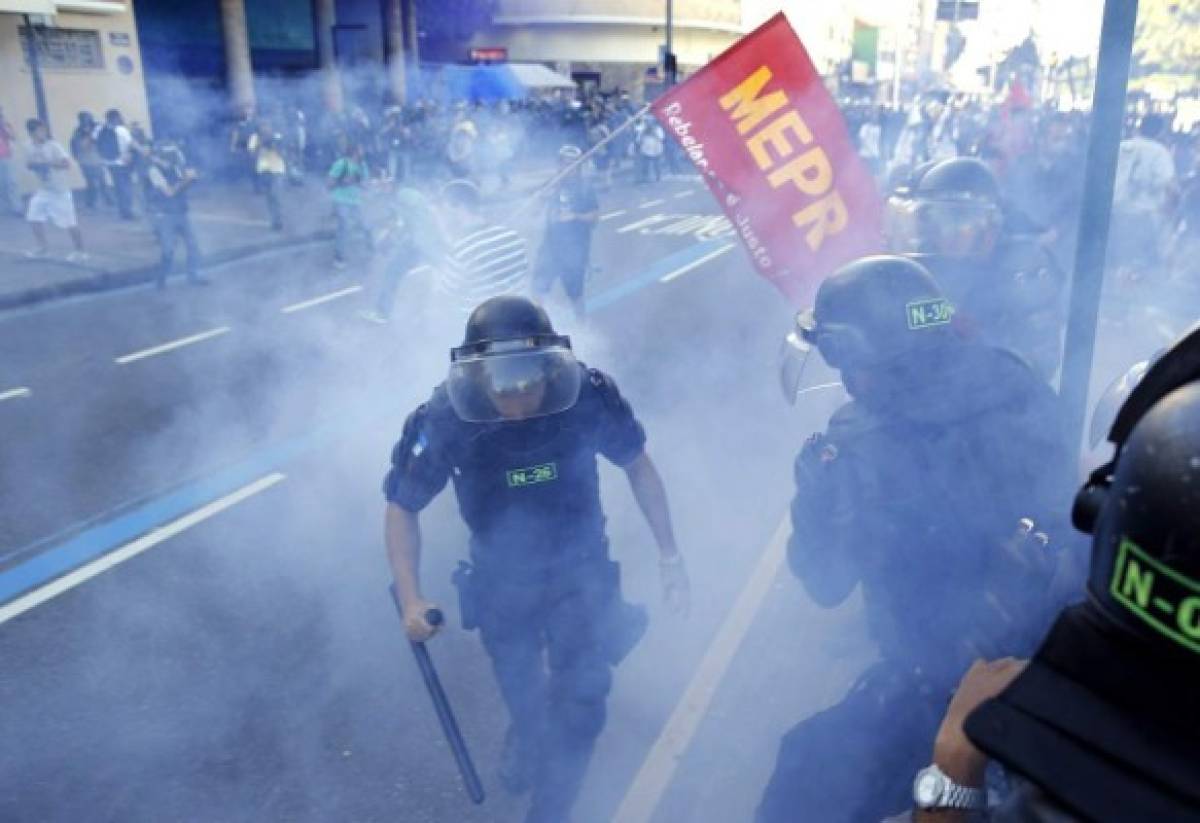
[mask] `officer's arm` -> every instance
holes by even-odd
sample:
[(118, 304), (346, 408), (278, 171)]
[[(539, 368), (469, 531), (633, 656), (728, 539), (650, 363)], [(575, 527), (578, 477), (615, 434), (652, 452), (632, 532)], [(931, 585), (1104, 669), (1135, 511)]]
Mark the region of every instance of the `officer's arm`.
[(623, 467), (629, 482), (633, 493), (658, 545), (661, 559), (672, 559), (678, 555), (678, 550), (675, 540), (665, 486), (654, 464), (646, 452), (642, 451), (633, 461)]
[(787, 554), (790, 570), (801, 581), (811, 598), (822, 607), (832, 608), (844, 601), (860, 580), (860, 575), (854, 543), (855, 535), (844, 501), (840, 500), (840, 472), (822, 461), (823, 437), (814, 437), (803, 448), (797, 458), (795, 466), (796, 491), (791, 504), (792, 533), (788, 541)]
[(402, 603), (422, 601), (419, 578), (419, 567), (421, 548), (421, 539), (418, 515), (394, 503), (389, 503), (386, 507), (385, 522), (385, 540), (389, 562)]
[(427, 436), (427, 420), (426, 407), (422, 406), (407, 419), (401, 439), (392, 452), (392, 466), (384, 480), (383, 491), (387, 501), (385, 519), (385, 544), (389, 562), (403, 609), (406, 630), (411, 640), (423, 642), (437, 630), (425, 620), (425, 613), (434, 606), (422, 598), (419, 579), (421, 539), (417, 512), (423, 509), (444, 487), (448, 479), (448, 467), (430, 446)]

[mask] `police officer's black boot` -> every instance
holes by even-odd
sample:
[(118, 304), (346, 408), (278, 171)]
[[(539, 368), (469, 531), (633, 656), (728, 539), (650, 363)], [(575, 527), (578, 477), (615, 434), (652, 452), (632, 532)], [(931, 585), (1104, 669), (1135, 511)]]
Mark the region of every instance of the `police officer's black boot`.
[(537, 768), (536, 747), (532, 742), (526, 742), (517, 734), (515, 726), (510, 725), (507, 732), (498, 770), (499, 780), (507, 792), (513, 795), (519, 795), (529, 791), (532, 786)]

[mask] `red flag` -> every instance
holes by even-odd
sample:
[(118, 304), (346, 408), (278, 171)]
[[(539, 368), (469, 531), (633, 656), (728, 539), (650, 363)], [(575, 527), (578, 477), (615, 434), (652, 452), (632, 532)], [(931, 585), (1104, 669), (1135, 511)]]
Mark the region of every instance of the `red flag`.
[(856, 153), (839, 110), (783, 13), (779, 13), (679, 86), (658, 98), (652, 109), (668, 133), (674, 135), (724, 209), (759, 271), (797, 305), (809, 304), (821, 280), (842, 264), (882, 249), (882, 202), (871, 174)]

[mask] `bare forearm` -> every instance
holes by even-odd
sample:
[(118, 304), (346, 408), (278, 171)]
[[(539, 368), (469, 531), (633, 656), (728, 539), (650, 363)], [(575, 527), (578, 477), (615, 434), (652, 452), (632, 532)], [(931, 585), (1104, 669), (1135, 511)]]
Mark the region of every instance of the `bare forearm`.
[(635, 498), (644, 515), (663, 557), (672, 557), (678, 553), (673, 530), (665, 487), (655, 466), (647, 454), (643, 453), (625, 469)]
[(419, 566), (421, 549), (421, 540), (418, 516), (394, 504), (388, 504), (385, 517), (385, 540), (389, 562), (401, 601), (407, 603), (420, 600)]

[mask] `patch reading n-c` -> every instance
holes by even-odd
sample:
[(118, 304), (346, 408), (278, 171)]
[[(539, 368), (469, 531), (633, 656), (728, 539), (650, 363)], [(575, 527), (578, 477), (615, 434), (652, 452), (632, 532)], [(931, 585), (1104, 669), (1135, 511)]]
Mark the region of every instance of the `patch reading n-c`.
[(914, 330), (943, 325), (950, 323), (952, 319), (954, 311), (952, 304), (944, 298), (938, 298), (907, 303), (906, 308), (908, 328)]
[(1110, 588), (1112, 596), (1127, 609), (1152, 628), (1176, 643), (1193, 652), (1200, 653), (1200, 583), (1187, 577), (1151, 556), (1126, 537), (1120, 545)]
[(555, 481), (558, 477), (557, 464), (553, 462), (521, 469), (511, 469), (506, 472), (507, 484), (509, 488), (518, 488)]

